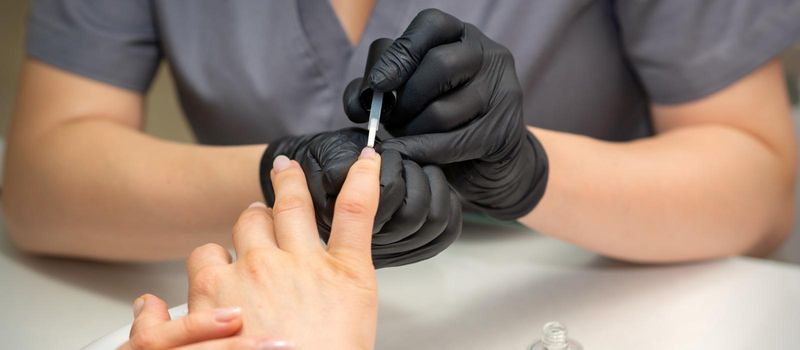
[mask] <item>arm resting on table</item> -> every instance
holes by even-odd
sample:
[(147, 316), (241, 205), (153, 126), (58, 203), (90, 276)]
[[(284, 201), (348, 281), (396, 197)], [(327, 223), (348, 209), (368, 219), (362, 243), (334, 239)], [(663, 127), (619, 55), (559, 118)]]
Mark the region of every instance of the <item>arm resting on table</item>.
[(143, 98), (139, 94), (75, 75), (28, 58), (24, 65), (16, 108), (9, 135), (3, 198), (3, 208), (12, 241), (22, 250), (33, 253), (107, 260), (142, 261), (185, 257), (194, 247), (210, 242), (228, 242), (230, 229), (242, 208), (254, 201), (263, 200), (257, 174), (264, 145), (228, 147), (214, 147), (183, 144), (157, 139), (143, 133)]
[(615, 258), (640, 262), (680, 262), (744, 254), (763, 255), (778, 246), (793, 228), (795, 174), (797, 166), (794, 129), (780, 62), (775, 60), (721, 91), (696, 101), (672, 106), (652, 105), (656, 136), (629, 142), (613, 143), (571, 134), (532, 128), (548, 152), (551, 167), (547, 192), (537, 208), (520, 221), (540, 231)]

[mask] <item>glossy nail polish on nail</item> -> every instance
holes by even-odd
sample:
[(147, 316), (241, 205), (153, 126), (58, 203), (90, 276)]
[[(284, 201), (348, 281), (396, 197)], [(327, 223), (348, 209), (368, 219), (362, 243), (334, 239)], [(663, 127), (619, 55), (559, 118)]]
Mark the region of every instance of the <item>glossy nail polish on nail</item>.
[(373, 147), (366, 147), (364, 148), (363, 148), (360, 155), (359, 154), (359, 159), (372, 159), (375, 157), (376, 153)]

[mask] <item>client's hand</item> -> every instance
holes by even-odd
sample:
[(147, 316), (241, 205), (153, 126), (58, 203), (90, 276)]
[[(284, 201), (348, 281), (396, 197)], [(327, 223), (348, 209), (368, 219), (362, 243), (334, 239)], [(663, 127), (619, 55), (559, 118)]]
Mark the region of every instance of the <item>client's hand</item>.
[(380, 158), (372, 149), (366, 149), (350, 169), (337, 200), (327, 249), (321, 245), (318, 235), (313, 205), (302, 169), (298, 163), (282, 156), (275, 158), (271, 173), (275, 196), (275, 206), (271, 210), (261, 203), (255, 203), (245, 210), (234, 227), (233, 239), (238, 258), (233, 264), (228, 252), (220, 245), (210, 244), (195, 249), (187, 263), (190, 284), (189, 303), (190, 315), (221, 307), (240, 306), (243, 320), (242, 335), (260, 335), (287, 341), (296, 349), (372, 349), (374, 342), (377, 313), (377, 289), (370, 248), (373, 222), (378, 207)]

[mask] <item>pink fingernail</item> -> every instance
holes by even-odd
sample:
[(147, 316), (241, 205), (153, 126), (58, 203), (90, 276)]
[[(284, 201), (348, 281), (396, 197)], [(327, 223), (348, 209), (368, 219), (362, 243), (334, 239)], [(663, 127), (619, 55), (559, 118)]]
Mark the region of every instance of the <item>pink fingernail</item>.
[(366, 147), (364, 148), (363, 148), (359, 157), (359, 159), (371, 159), (375, 158), (376, 153), (373, 147)]
[(248, 208), (267, 208), (267, 207), (264, 202), (256, 201), (258, 202), (254, 202), (249, 205)]
[(276, 172), (280, 172), (290, 167), (291, 163), (290, 159), (287, 157), (283, 155), (279, 155), (274, 159), (273, 164), (273, 168)]
[(139, 297), (134, 301), (133, 305), (133, 309), (134, 317), (137, 317), (141, 312), (144, 306), (145, 300), (144, 296), (140, 297)]
[(214, 311), (215, 321), (222, 323), (227, 323), (235, 319), (241, 315), (241, 309), (238, 307), (232, 307), (228, 308), (219, 308)]

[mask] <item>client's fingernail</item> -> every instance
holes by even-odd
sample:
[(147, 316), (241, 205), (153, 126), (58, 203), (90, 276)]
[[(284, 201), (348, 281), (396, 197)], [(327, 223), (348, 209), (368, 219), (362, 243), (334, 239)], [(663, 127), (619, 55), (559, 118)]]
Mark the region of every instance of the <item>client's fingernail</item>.
[(259, 350), (289, 350), (295, 348), (288, 341), (282, 340), (264, 340), (259, 342), (257, 348)]
[(290, 159), (287, 157), (283, 155), (279, 155), (274, 159), (273, 164), (273, 169), (277, 172), (283, 171), (284, 170), (290, 167), (291, 163)]
[(214, 311), (215, 321), (222, 323), (226, 323), (231, 321), (235, 319), (241, 315), (241, 309), (238, 307), (231, 307), (229, 308), (219, 308)]
[(376, 153), (373, 147), (366, 147), (364, 148), (363, 148), (361, 153), (359, 157), (359, 159), (371, 159), (375, 158)]
[(133, 309), (134, 317), (137, 317), (141, 312), (144, 306), (145, 300), (144, 296), (141, 296), (136, 299), (135, 300), (133, 304)]
[(247, 207), (249, 208), (267, 208), (266, 204), (262, 202), (258, 201), (256, 202), (254, 202)]

